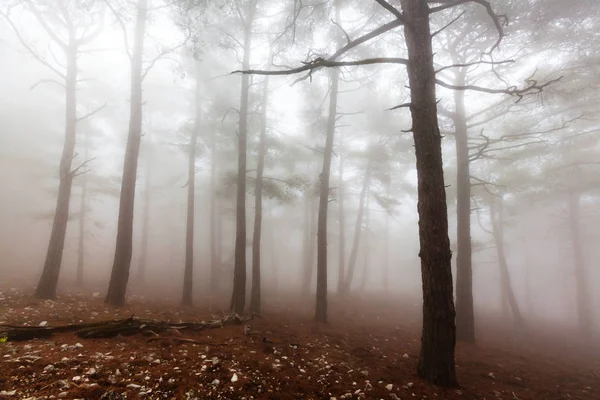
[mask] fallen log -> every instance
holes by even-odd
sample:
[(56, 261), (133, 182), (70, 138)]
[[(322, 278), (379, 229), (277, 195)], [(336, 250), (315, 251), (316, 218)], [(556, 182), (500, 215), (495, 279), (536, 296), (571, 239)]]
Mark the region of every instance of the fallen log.
[(198, 331), (218, 328), (228, 325), (239, 325), (251, 320), (235, 314), (225, 316), (218, 320), (195, 322), (173, 323), (169, 321), (161, 321), (140, 319), (133, 316), (125, 319), (73, 324), (58, 326), (50, 326), (38, 327), (34, 326), (0, 325), (0, 337), (6, 341), (23, 341), (37, 339), (46, 339), (57, 333), (74, 332), (76, 336), (84, 339), (111, 338), (119, 335), (124, 336), (139, 334), (151, 334), (155, 335), (172, 328), (177, 331), (186, 330)]

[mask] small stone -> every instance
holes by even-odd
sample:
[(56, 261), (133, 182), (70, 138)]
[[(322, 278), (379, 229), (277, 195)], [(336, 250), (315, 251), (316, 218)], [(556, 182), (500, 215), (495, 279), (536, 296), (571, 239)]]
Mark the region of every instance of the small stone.
[(220, 380), (219, 379), (215, 379), (210, 383), (214, 386), (216, 386), (220, 384)]
[(66, 392), (61, 392), (58, 394), (58, 398), (66, 398), (68, 395), (68, 393)]
[(495, 379), (496, 378), (493, 372), (491, 372), (487, 375), (493, 379)]
[(410, 388), (412, 388), (414, 386), (413, 382), (410, 382), (406, 385)]
[(15, 395), (17, 391), (16, 390), (6, 391), (2, 390), (1, 392), (0, 390), (0, 395), (5, 396), (13, 396)]
[(360, 372), (362, 375), (367, 376), (369, 375), (369, 372), (365, 370), (364, 370)]
[(80, 343), (79, 342), (74, 345), (76, 348), (83, 348), (84, 346)]
[(97, 371), (94, 367), (90, 368), (87, 372), (86, 370), (86, 375), (91, 376), (95, 375), (97, 372)]
[(140, 389), (141, 387), (141, 385), (130, 383), (132, 384), (128, 384), (126, 387), (130, 389)]
[(44, 321), (40, 322), (39, 326), (42, 327), (43, 327), (47, 326), (48, 322), (47, 321)]
[(392, 391), (393, 387), (393, 384), (389, 384), (384, 387), (389, 391)]
[(50, 373), (54, 371), (55, 371), (56, 367), (55, 369), (54, 365), (50, 364), (51, 365), (47, 365), (43, 370), (43, 373)]
[(236, 373), (234, 373), (231, 379), (231, 382), (236, 382), (238, 381), (238, 377)]
[(74, 376), (72, 379), (72, 381), (76, 382), (80, 382), (82, 380), (81, 376)]
[(410, 358), (408, 357), (410, 356), (406, 353), (404, 353), (402, 357), (406, 359)]

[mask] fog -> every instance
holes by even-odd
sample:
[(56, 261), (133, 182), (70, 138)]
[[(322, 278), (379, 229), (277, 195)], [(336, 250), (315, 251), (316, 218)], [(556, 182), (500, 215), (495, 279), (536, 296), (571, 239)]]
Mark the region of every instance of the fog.
[[(392, 15), (375, 2), (310, 2), (228, 1), (206, 3), (149, 1), (142, 53), (141, 145), (136, 170), (132, 247), (127, 293), (139, 291), (153, 298), (181, 298), (186, 260), (190, 139), (196, 131), (193, 239), (193, 302), (207, 302), (210, 294), (227, 309), (233, 288), (236, 240), (236, 213), (239, 137), (247, 134), (246, 196), (246, 295), (251, 301), (254, 240), (260, 240), (263, 308), (276, 299), (299, 295), (313, 308), (317, 282), (317, 219), (328, 123), (334, 130), (327, 217), (327, 293), (338, 297), (340, 262), (350, 289), (346, 295), (385, 299), (390, 305), (405, 302), (421, 307), (422, 291), (417, 188), (420, 179), (427, 183), (428, 175), (417, 176), (410, 107), (390, 108), (411, 102), (406, 66), (392, 63), (340, 66), (335, 90), (331, 84), (334, 68), (323, 68), (287, 75), (240, 74), (238, 70), (282, 71), (334, 53), (340, 47), (391, 19)], [(494, 317), (512, 324), (514, 313), (506, 290), (508, 284), (524, 320), (574, 330), (587, 329), (600, 334), (599, 251), (600, 96), (599, 14), (596, 3), (589, 1), (491, 1), (497, 15), (509, 15), (502, 44), (487, 57), (499, 34), (484, 8), (472, 3), (432, 14), (433, 49), (437, 78), (454, 86), (472, 85), (473, 90), (456, 90), (442, 84), (436, 85), (455, 299), (457, 288), (458, 203), (464, 200), (455, 133), (463, 121), (468, 133), (470, 234), (472, 262), (472, 293), (475, 319)], [(57, 41), (69, 41), (68, 24), (76, 37), (91, 37), (77, 49), (76, 142), (71, 168), (73, 178), (57, 295), (73, 289), (107, 293), (119, 239), (117, 235), (123, 168), (132, 112), (132, 65), (126, 53), (135, 51), (136, 1), (7, 1), (0, 6), (0, 275), (1, 288), (24, 287), (33, 293), (45, 265), (59, 190), (59, 165), (65, 141), (65, 98), (66, 50)], [(402, 28), (350, 50), (337, 61), (408, 56)], [(265, 134), (261, 239), (253, 237), (261, 128)], [(463, 94), (464, 114), (458, 115), (456, 92)], [(251, 44), (244, 35), (243, 17), (252, 34)], [(330, 98), (334, 89), (337, 100), (332, 118)], [(78, 265), (82, 266), (82, 282), (77, 282)], [(353, 280), (347, 277), (354, 262)]]

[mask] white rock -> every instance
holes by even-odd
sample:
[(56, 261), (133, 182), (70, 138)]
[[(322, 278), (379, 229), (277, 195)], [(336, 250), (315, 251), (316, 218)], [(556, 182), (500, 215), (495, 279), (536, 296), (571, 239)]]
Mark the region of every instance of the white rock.
[(48, 322), (47, 321), (44, 321), (40, 322), (39, 326), (42, 327), (43, 327), (47, 326)]
[(84, 346), (80, 343), (79, 342), (74, 345), (76, 348), (83, 348)]
[(410, 388), (413, 387), (414, 383), (413, 385), (413, 382), (410, 382), (406, 385)]
[(16, 390), (6, 391), (2, 390), (1, 392), (0, 390), (0, 395), (7, 396), (13, 396), (15, 395), (17, 391)]
[(50, 373), (54, 371), (55, 371), (56, 367), (55, 369), (54, 365), (50, 364), (51, 365), (47, 365), (43, 370), (43, 373)]
[(58, 398), (66, 398), (68, 394), (67, 392), (62, 392), (58, 394)]
[(496, 378), (493, 372), (491, 372), (487, 375), (490, 377), (494, 379)]
[(72, 381), (76, 382), (80, 382), (82, 380), (81, 376), (74, 376), (72, 379)]
[(132, 389), (138, 389), (142, 387), (141, 385), (130, 383), (132, 384), (129, 384), (125, 387)]
[(231, 382), (236, 382), (238, 381), (238, 377), (236, 373), (234, 373), (231, 379)]
[(392, 391), (393, 387), (393, 384), (389, 384), (384, 387), (389, 391)]
[(404, 353), (402, 357), (406, 359), (410, 358), (408, 357), (410, 356), (406, 353)]
[(214, 379), (216, 380), (213, 380), (211, 384), (215, 386), (220, 384), (220, 383), (219, 379)]

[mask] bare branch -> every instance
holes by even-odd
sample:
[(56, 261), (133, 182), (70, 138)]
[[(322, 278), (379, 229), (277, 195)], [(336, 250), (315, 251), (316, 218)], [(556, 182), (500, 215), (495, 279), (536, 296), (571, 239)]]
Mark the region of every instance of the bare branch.
[(93, 111), (86, 114), (82, 116), (77, 118), (77, 122), (79, 122), (92, 116), (97, 113), (103, 109), (107, 106), (107, 103), (104, 103), (104, 104)]
[(96, 157), (94, 157), (87, 160), (82, 163), (71, 172), (72, 177), (76, 177), (85, 173), (89, 171), (90, 170), (81, 170), (84, 168), (91, 162), (94, 160), (95, 160)]
[(126, 54), (131, 61), (132, 55), (129, 45), (127, 33), (127, 29), (117, 10), (111, 5), (111, 0), (104, 0), (105, 3), (111, 11), (112, 12), (121, 28), (123, 34), (125, 46)]
[(232, 74), (238, 73), (245, 74), (268, 75), (291, 75), (306, 71), (313, 71), (320, 68), (331, 68), (347, 66), (353, 66), (377, 64), (398, 64), (407, 65), (409, 60), (402, 58), (387, 58), (383, 57), (381, 58), (374, 58), (351, 61), (331, 61), (328, 59), (318, 58), (309, 62), (304, 62), (304, 66), (286, 70), (276, 70), (272, 71), (264, 70), (241, 70), (233, 71)]
[(64, 83), (57, 81), (53, 79), (43, 79), (32, 85), (29, 90), (33, 90), (38, 86), (44, 83), (51, 83), (56, 84), (64, 88), (66, 87)]
[(174, 52), (179, 49), (186, 45), (190, 39), (192, 35), (192, 31), (188, 30), (186, 38), (180, 43), (173, 47), (167, 48), (162, 51), (154, 58), (150, 62), (148, 66), (142, 74), (142, 82), (157, 62), (168, 54)]
[(410, 108), (412, 105), (412, 103), (402, 103), (402, 104), (392, 107), (388, 109), (386, 109), (386, 111), (390, 111), (402, 108)]
[(384, 0), (375, 0), (376, 2), (395, 16), (396, 16), (396, 18), (400, 20), (404, 20), (404, 18), (401, 12), (386, 1)]
[(55, 32), (47, 23), (40, 13), (38, 9), (36, 8), (32, 2), (28, 2), (27, 5), (31, 12), (47, 34), (49, 35), (52, 40), (62, 48), (66, 50), (68, 46), (68, 43), (62, 40)]
[(542, 92), (544, 88), (561, 80), (562, 76), (561, 77), (545, 82), (547, 83), (540, 84), (535, 80), (528, 80), (529, 85), (524, 88), (520, 89), (513, 86), (505, 89), (497, 89), (489, 88), (473, 85), (457, 85), (449, 84), (436, 78), (436, 84), (437, 84), (448, 89), (466, 91), (466, 90), (475, 91), (492, 94), (506, 94), (518, 97), (517, 103), (521, 101), (526, 95), (538, 94)]
[(485, 64), (486, 65), (493, 65), (508, 64), (516, 62), (513, 60), (493, 61), (489, 61), (479, 60), (481, 61), (477, 61), (468, 63), (458, 64), (454, 64), (442, 67), (435, 71), (437, 73), (436, 74), (448, 69), (455, 68), (464, 68), (479, 65)]
[(432, 33), (431, 36), (433, 38), (442, 32), (453, 24), (461, 18), (466, 12), (462, 12), (461, 14), (444, 26), (438, 30)]

